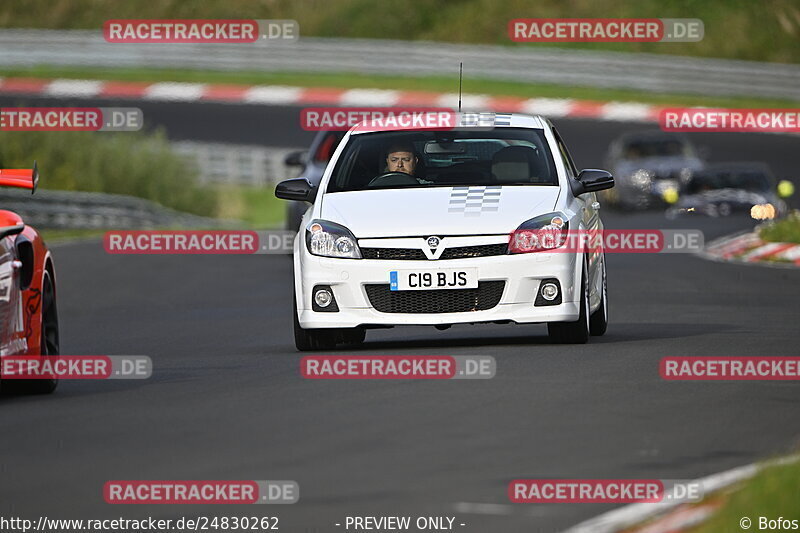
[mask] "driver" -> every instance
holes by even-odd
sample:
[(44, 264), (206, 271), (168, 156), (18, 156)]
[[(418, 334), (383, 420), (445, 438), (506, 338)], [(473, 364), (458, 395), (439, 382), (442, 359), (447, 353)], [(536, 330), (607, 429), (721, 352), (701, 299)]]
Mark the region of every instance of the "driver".
[(392, 145), (387, 149), (386, 164), (385, 172), (400, 172), (414, 176), (418, 161), (418, 157), (415, 155), (413, 145), (397, 143)]
[(419, 161), (412, 144), (408, 143), (396, 143), (389, 146), (386, 152), (386, 166), (383, 172), (397, 172), (407, 174), (416, 178), (422, 184), (433, 183), (422, 179), (416, 175), (416, 172)]

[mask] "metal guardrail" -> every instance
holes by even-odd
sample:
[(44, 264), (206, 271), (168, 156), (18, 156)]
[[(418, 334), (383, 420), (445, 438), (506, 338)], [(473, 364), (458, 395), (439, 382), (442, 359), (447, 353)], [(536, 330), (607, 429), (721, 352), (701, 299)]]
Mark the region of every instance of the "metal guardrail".
[(218, 220), (179, 212), (161, 206), (148, 200), (122, 195), (80, 192), (39, 190), (33, 195), (26, 191), (2, 190), (0, 194), (0, 206), (4, 209), (13, 211), (19, 214), (27, 224), (40, 228), (75, 229), (142, 229), (168, 227), (201, 227), (205, 228), (218, 227), (226, 224)]
[(800, 65), (613, 52), (580, 51), (528, 46), (467, 45), (411, 41), (312, 38), (304, 37), (295, 42), (274, 42), (267, 46), (192, 44), (113, 44), (105, 42), (99, 30), (22, 30), (5, 29), (0, 32), (0, 66), (15, 67), (39, 65), (125, 67), (188, 68), (233, 71), (240, 70), (263, 71), (344, 72), (427, 76), (452, 74), (456, 80), (459, 62), (463, 60), (467, 77), (555, 84), (600, 88), (621, 88), (657, 92), (781, 98), (800, 100)]

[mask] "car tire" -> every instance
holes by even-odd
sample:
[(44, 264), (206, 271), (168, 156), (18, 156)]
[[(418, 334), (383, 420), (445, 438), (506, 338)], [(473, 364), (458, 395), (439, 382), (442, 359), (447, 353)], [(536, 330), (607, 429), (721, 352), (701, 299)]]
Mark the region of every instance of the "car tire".
[(551, 322), (547, 324), (549, 336), (552, 342), (562, 344), (583, 344), (587, 343), (590, 335), (588, 291), (587, 282), (587, 265), (584, 261), (583, 271), (581, 277), (581, 290), (580, 311), (578, 320), (571, 322)]
[[(49, 273), (45, 271), (43, 278), (41, 298), (42, 312), (42, 320), (40, 346), (41, 356), (60, 356), (60, 346), (58, 316), (56, 302), (55, 289)], [(3, 392), (14, 394), (49, 394), (54, 392), (58, 385), (58, 379), (6, 380), (3, 384)]]
[(346, 345), (351, 346), (360, 346), (364, 342), (366, 335), (366, 330), (362, 327), (357, 327), (355, 328), (348, 328), (339, 330), (341, 342)]
[(590, 334), (593, 336), (600, 336), (604, 335), (607, 329), (608, 321), (608, 307), (607, 284), (607, 279), (605, 257), (603, 257), (601, 294), (601, 298), (600, 305), (597, 310), (590, 315), (589, 326), (590, 324)]
[(293, 321), (295, 345), (298, 351), (316, 351), (329, 350), (335, 348), (337, 335), (337, 330), (333, 329), (305, 329), (300, 326), (295, 302), (293, 298), (292, 306), (293, 308)]

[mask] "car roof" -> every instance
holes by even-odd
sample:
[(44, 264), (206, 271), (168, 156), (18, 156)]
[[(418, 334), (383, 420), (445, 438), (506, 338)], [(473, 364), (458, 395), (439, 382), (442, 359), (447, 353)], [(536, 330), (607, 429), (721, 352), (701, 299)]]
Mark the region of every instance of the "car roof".
[[(494, 115), (496, 118), (494, 128), (515, 128), (544, 129), (548, 123), (547, 119), (539, 115), (532, 115), (517, 113), (504, 113), (486, 112), (486, 114)], [(386, 131), (427, 131), (424, 129), (406, 129), (391, 127), (382, 127), (369, 124), (365, 121), (351, 128), (348, 132), (353, 135)], [(458, 113), (453, 113), (460, 118), (471, 113), (467, 112), (462, 112)], [(446, 112), (446, 109), (442, 109), (441, 112)]]

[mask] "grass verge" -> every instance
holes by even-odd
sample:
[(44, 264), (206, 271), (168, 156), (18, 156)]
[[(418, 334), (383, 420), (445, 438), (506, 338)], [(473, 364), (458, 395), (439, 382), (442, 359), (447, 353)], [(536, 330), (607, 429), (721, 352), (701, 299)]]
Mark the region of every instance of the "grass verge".
[(759, 234), (762, 240), (770, 242), (780, 242), (800, 244), (800, 211), (795, 210), (788, 216), (776, 222), (760, 227)]
[(722, 496), (722, 507), (708, 521), (693, 529), (693, 533), (708, 533), (724, 531), (744, 531), (739, 522), (745, 517), (751, 521), (750, 530), (756, 531), (790, 529), (798, 529), (798, 526), (776, 528), (763, 525), (760, 520), (775, 520), (781, 517), (791, 520), (800, 521), (800, 504), (797, 497), (800, 492), (800, 462), (769, 466), (742, 484), (740, 488)]
[(281, 228), (284, 223), (287, 202), (276, 198), (272, 187), (263, 188), (259, 187), (231, 186), (227, 185), (215, 188), (219, 203), (217, 217), (224, 219), (234, 219), (241, 220), (248, 225), (254, 228), (270, 228), (274, 229)]
[(101, 239), (106, 230), (96, 229), (44, 229), (36, 228), (47, 244), (57, 244), (76, 240), (91, 239)]
[[(253, 85), (268, 84), (306, 87), (365, 88), (443, 92), (456, 92), (458, 88), (457, 70), (450, 76), (417, 77), (369, 75), (353, 73), (293, 73), (246, 71), (231, 72), (141, 68), (103, 68), (38, 66), (30, 68), (10, 68), (0, 69), (0, 77), (24, 77), (86, 79), (147, 82), (185, 82)], [(744, 108), (772, 107), (777, 108), (795, 108), (798, 102), (789, 100), (707, 96), (699, 95), (654, 93), (632, 90), (591, 88), (493, 80), (477, 78), (465, 78), (463, 89), (465, 93), (532, 98), (536, 97), (553, 98), (567, 98), (602, 101), (627, 101), (667, 105)]]

